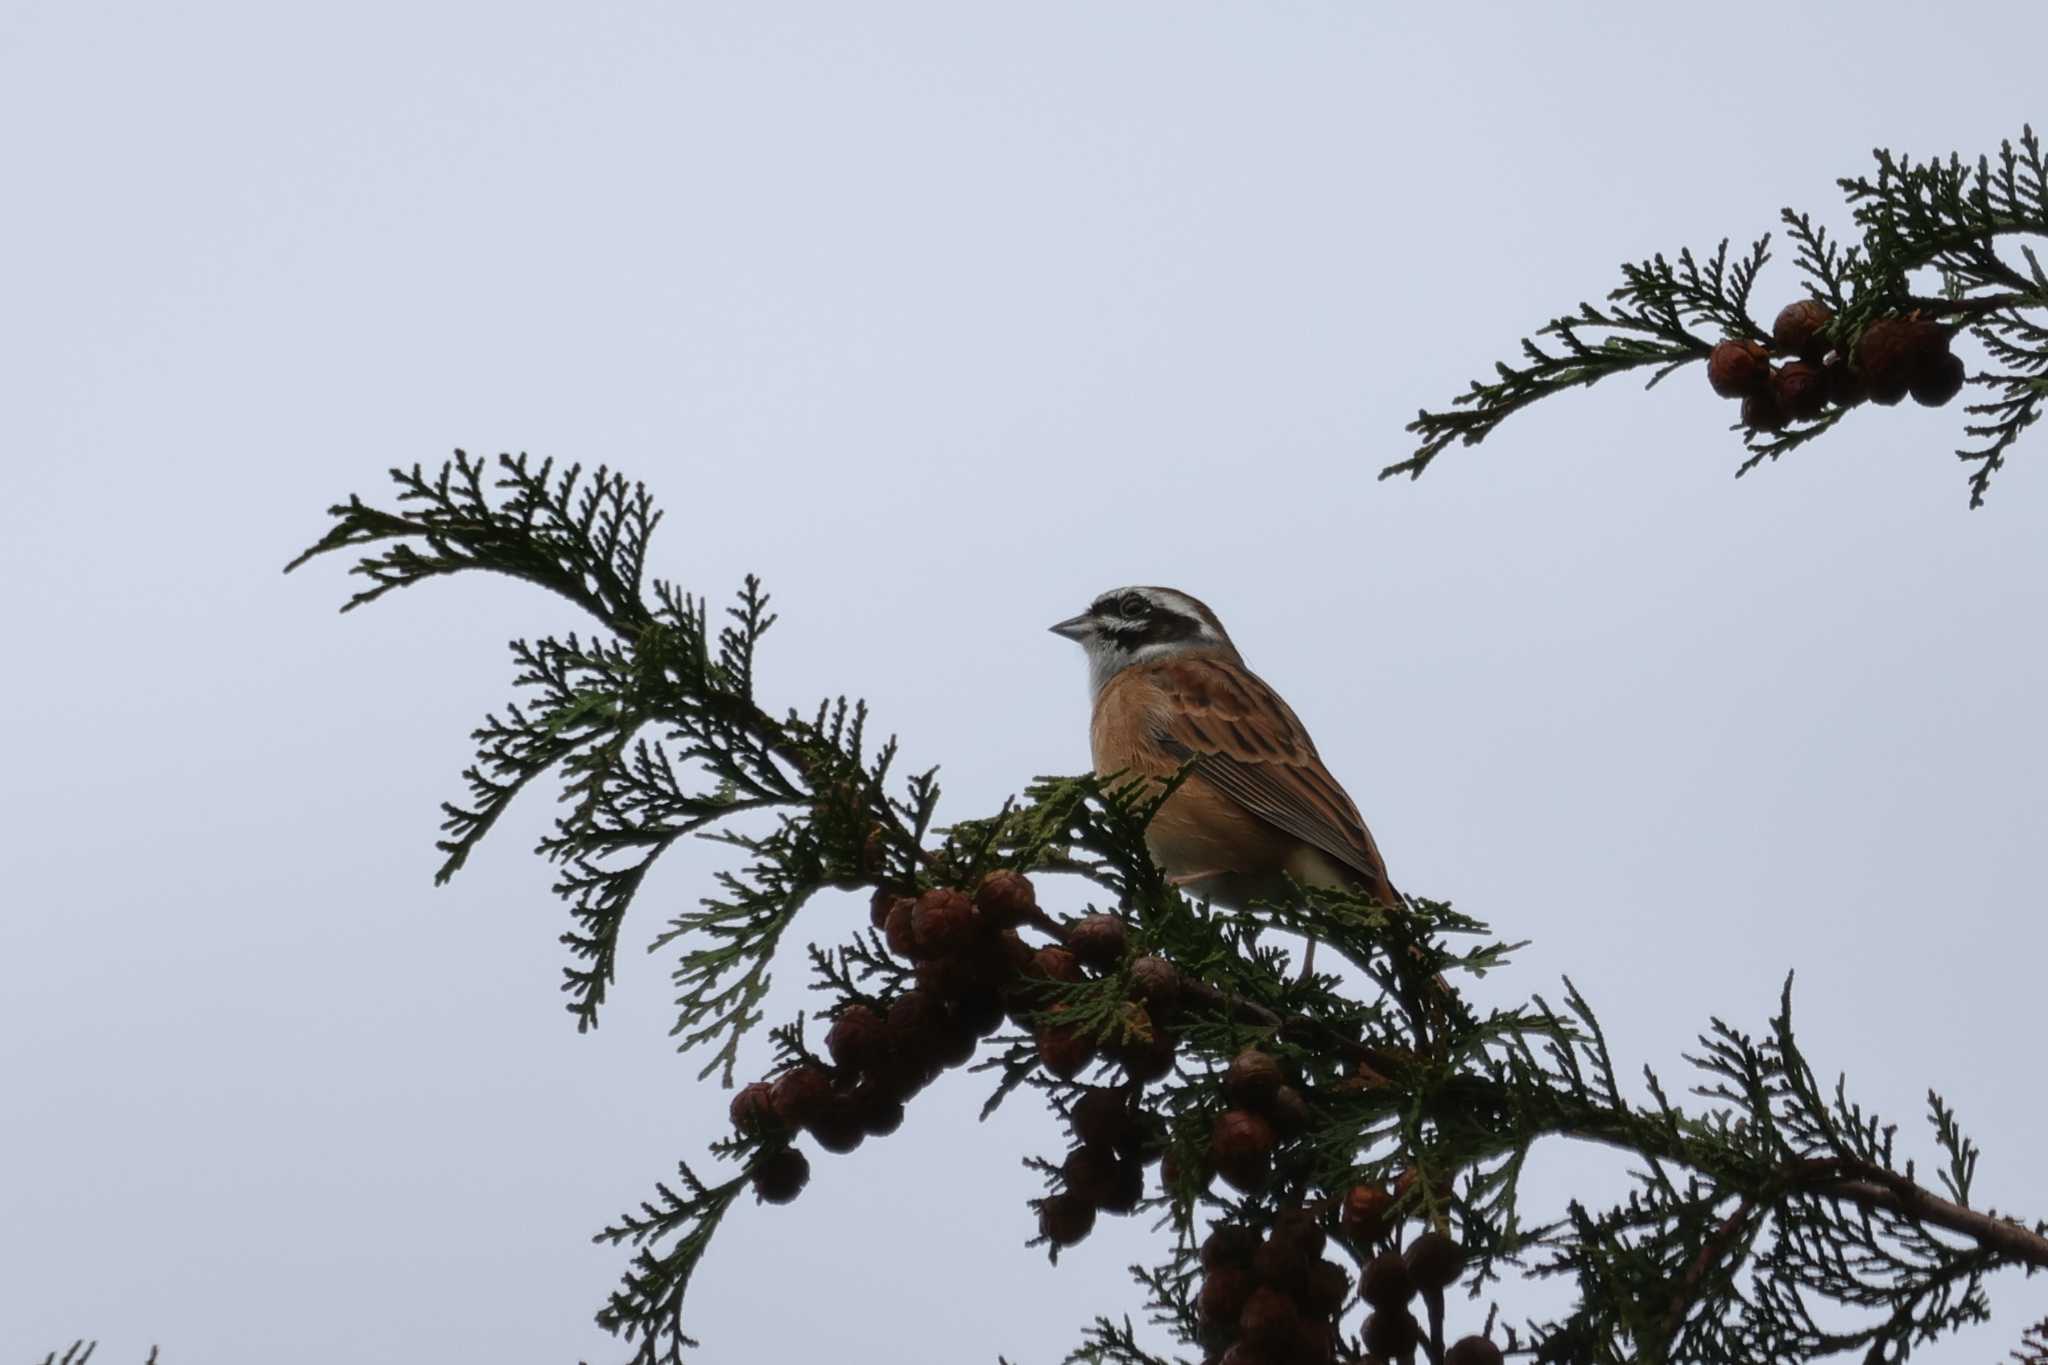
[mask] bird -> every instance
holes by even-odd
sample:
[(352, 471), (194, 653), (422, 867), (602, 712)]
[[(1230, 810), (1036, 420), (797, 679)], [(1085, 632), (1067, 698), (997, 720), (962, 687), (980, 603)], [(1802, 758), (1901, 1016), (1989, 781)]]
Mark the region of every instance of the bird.
[(1377, 845), (1352, 799), (1329, 771), (1296, 713), (1278, 693), (1249, 669), (1216, 614), (1197, 598), (1176, 589), (1133, 585), (1099, 594), (1085, 611), (1049, 628), (1086, 650), (1092, 699), (1091, 748), (1095, 773), (1163, 781), (1191, 763), (1191, 772), (1155, 814), (1145, 833), (1149, 852), (1171, 884), (1230, 909), (1287, 899), (1289, 884), (1356, 891), (1390, 907), (1402, 905)]

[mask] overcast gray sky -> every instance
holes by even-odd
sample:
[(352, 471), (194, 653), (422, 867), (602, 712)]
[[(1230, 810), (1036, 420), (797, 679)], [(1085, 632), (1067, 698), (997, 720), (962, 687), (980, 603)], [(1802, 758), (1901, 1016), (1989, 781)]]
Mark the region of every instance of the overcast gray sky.
[[(1371, 822), (1398, 881), (1535, 942), (1489, 994), (1553, 993), (1568, 971), (1600, 1009), (1623, 1062), (1686, 1083), (1678, 1055), (1712, 1013), (1760, 1027), (1793, 967), (1806, 1045), (1925, 1153), (1923, 1092), (1937, 1084), (1985, 1146), (1981, 1198), (2038, 1216), (2048, 1205), (2039, 1045), (2048, 433), (2026, 440), (1983, 511), (1967, 512), (1956, 411), (1866, 410), (1790, 462), (1736, 483), (1731, 414), (1697, 375), (1548, 402), (1416, 483), (1376, 484), (1418, 406), (1440, 405), (1552, 312), (1609, 289), (1621, 260), (1763, 231), (1788, 201), (1846, 227), (1832, 184), (1879, 145), (1973, 153), (2044, 119), (2041, 5), (1381, 6), (1330, 4), (95, 5), (16, 0), (0, 9), (0, 355), (10, 479), (0, 518), (10, 779), (0, 786), (0, 1085), (8, 1110), (0, 1221), (0, 1357), (25, 1360), (82, 1335), (121, 1365), (161, 1341), (166, 1363), (617, 1359), (590, 1319), (625, 1260), (587, 1237), (724, 1130), (726, 1099), (670, 1051), (667, 961), (633, 955), (600, 1032), (579, 1038), (557, 995), (564, 916), (530, 847), (552, 812), (534, 797), (449, 889), (431, 887), (438, 801), (456, 793), (470, 725), (507, 695), (506, 639), (576, 625), (562, 605), (503, 581), (439, 584), (343, 619), (340, 564), (279, 576), (332, 501), (458, 445), (612, 463), (647, 481), (668, 509), (655, 571), (712, 595), (759, 571), (782, 608), (761, 681), (773, 705), (864, 693), (916, 766), (942, 762), (951, 814), (984, 813), (1034, 774), (1086, 766), (1082, 658), (1043, 627), (1124, 581), (1174, 583), (1204, 596), (1306, 721)], [(977, 1128), (982, 1078), (953, 1075), (919, 1099), (902, 1134), (818, 1166), (801, 1201), (732, 1217), (696, 1289), (703, 1360), (1057, 1361), (1092, 1313), (1137, 1306), (1121, 1269), (1146, 1247), (1143, 1227), (1111, 1222), (1052, 1271), (1034, 1251), (1023, 1153), (1055, 1149), (1053, 1121), (1021, 1104)], [(1999, 1359), (2048, 1306), (2038, 1285), (2005, 1278), (1995, 1326), (1929, 1358)], [(654, 878), (628, 934), (642, 940), (703, 888), (717, 851), (686, 849)], [(1544, 1157), (1530, 1205), (1620, 1188), (1609, 1153)], [(835, 897), (809, 912), (822, 939), (862, 912)], [(1758, 291), (1767, 310), (1798, 290), (1783, 262)], [(792, 960), (773, 1017), (806, 1003)]]

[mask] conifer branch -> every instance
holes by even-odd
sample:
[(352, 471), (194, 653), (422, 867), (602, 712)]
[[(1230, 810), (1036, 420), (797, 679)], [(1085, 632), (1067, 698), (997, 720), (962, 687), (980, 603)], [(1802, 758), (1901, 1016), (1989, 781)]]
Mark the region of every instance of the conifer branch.
[(638, 1247), (623, 1283), (597, 1315), (598, 1324), (629, 1342), (640, 1341), (632, 1361), (637, 1365), (683, 1365), (683, 1350), (698, 1345), (682, 1329), (682, 1308), (690, 1279), (705, 1254), (716, 1227), (749, 1182), (745, 1173), (716, 1187), (706, 1187), (685, 1163), (679, 1165), (681, 1192), (664, 1183), (657, 1186), (656, 1200), (643, 1202), (638, 1213), (624, 1215), (593, 1238), (596, 1242)]
[[(1686, 252), (1626, 266), (1606, 308), (1588, 303), (1545, 324), (1520, 345), (1524, 365), (1497, 364), (1493, 381), (1476, 381), (1444, 410), (1422, 410), (1407, 429), (1419, 439), (1414, 453), (1379, 473), (1417, 477), (1453, 442), (1477, 445), (1510, 416), (1541, 400), (1627, 372), (1650, 369), (1649, 387), (1693, 361), (1707, 361), (1721, 342), (1750, 343), (1779, 364), (1757, 370), (1757, 382), (1716, 391), (1749, 399), (1742, 412), (1747, 450), (1738, 477), (1829, 432), (1866, 399), (1892, 404), (1908, 394), (1929, 405), (1944, 405), (1966, 381), (1989, 395), (1966, 406), (1968, 443), (1955, 452), (1971, 469), (1970, 506), (1981, 505), (1993, 475), (2048, 401), (2048, 281), (2035, 248), (2048, 234), (2048, 166), (2031, 127), (1992, 158), (1916, 161), (1879, 149), (1875, 175), (1837, 181), (1862, 238), (1844, 247), (1808, 214), (1787, 208), (1780, 213), (1810, 298), (1822, 305), (1827, 321), (1819, 334), (1761, 322), (1750, 312), (1750, 298), (1768, 255), (1768, 234), (1731, 264), (1726, 243), (1701, 263)], [(1971, 373), (1929, 351), (1917, 368), (1868, 340), (1875, 324), (1919, 318), (1953, 320), (1984, 348), (1992, 367)], [(1914, 291), (1912, 276), (1933, 271), (1942, 287), (1936, 296)], [(1816, 365), (1816, 373), (1787, 376), (1797, 362)], [(1888, 378), (1899, 365), (1913, 370), (1913, 380)], [(1947, 357), (1948, 332), (1937, 349)]]
[[(1461, 1278), (1473, 1294), (1508, 1271), (1572, 1278), (1575, 1307), (1529, 1332), (1539, 1362), (1696, 1361), (1751, 1365), (1857, 1350), (1888, 1362), (1990, 1311), (1985, 1282), (1998, 1269), (2048, 1269), (2048, 1229), (1971, 1206), (1978, 1151), (1944, 1101), (1929, 1095), (1940, 1193), (1894, 1150), (1895, 1129), (1816, 1077), (1792, 1030), (1791, 981), (1761, 1038), (1714, 1020), (1691, 1058), (1699, 1104), (1677, 1105), (1652, 1071), (1631, 1095), (1592, 1007), (1568, 981), (1563, 1001), (1474, 1011), (1454, 983), (1511, 967), (1516, 946), (1442, 901), (1380, 902), (1316, 889), (1241, 911), (1190, 901), (1151, 862), (1144, 831), (1172, 788), (1097, 776), (1041, 779), (993, 814), (938, 828), (935, 775), (893, 776), (895, 743), (869, 746), (865, 708), (840, 698), (778, 719), (756, 698), (758, 645), (774, 619), (752, 578), (716, 629), (701, 600), (641, 577), (654, 511), (639, 488), (601, 471), (592, 488), (506, 456), (494, 481), (462, 454), (436, 477), (398, 472), (402, 514), (348, 501), (314, 551), (353, 548), (370, 583), (349, 606), (427, 579), (484, 570), (540, 583), (590, 610), (600, 634), (514, 644), (521, 703), (485, 719), (465, 804), (447, 808), (444, 876), (457, 870), (515, 796), (546, 773), (558, 776), (564, 812), (541, 845), (573, 918), (565, 983), (580, 1028), (593, 1024), (612, 978), (623, 921), (658, 857), (685, 837), (709, 839), (736, 855), (709, 896), (653, 937), (676, 952), (677, 1036), (729, 1084), (795, 920), (827, 890), (872, 889), (869, 926), (807, 955), (829, 1027), (815, 1046), (803, 1017), (773, 1030), (774, 1071), (732, 1098), (735, 1135), (711, 1153), (738, 1172), (715, 1184), (689, 1168), (597, 1238), (634, 1249), (621, 1285), (598, 1315), (648, 1365), (682, 1360), (686, 1290), (718, 1227), (748, 1187), (772, 1204), (795, 1196), (809, 1173), (798, 1139), (836, 1155), (903, 1123), (906, 1103), (944, 1071), (974, 1063), (994, 1081), (988, 1107), (1025, 1094), (1047, 1104), (1076, 1137), (1071, 1150), (1029, 1160), (1050, 1185), (1030, 1210), (1050, 1255), (1086, 1235), (1098, 1215), (1151, 1214), (1165, 1240), (1156, 1263), (1134, 1268), (1151, 1332), (1212, 1360), (1239, 1330), (1286, 1360), (1358, 1360), (1377, 1335), (1444, 1365), (1457, 1330), (1442, 1290)], [(1764, 248), (1744, 258), (1645, 264), (1625, 308), (1652, 344), (1689, 350), (1689, 325), (1739, 326)], [(1527, 1212), (1520, 1177), (1530, 1151), (1546, 1140), (1591, 1141), (1629, 1155), (1636, 1186), (1616, 1205)], [(1418, 1276), (1427, 1325), (1402, 1307), (1376, 1323), (1348, 1287), (1355, 1267), (1383, 1260), (1406, 1226)], [(1165, 1365), (1131, 1320), (1096, 1319), (1069, 1360)], [(1299, 934), (1373, 983), (1362, 999), (1292, 962)], [(1864, 267), (1810, 227), (1794, 233), (1803, 257), (1839, 280)], [(1103, 901), (1070, 918), (1037, 903), (1033, 876)], [(1597, 363), (1634, 362), (1625, 346)]]
[[(400, 587), (466, 572), (500, 573), (544, 586), (590, 612), (608, 638), (514, 642), (515, 686), (533, 699), (487, 716), (474, 733), (478, 759), (463, 773), (470, 799), (445, 805), (442, 882), (459, 870), (514, 798), (543, 774), (559, 774), (567, 812), (538, 850), (562, 868), (555, 887), (578, 925), (561, 939), (573, 958), (563, 984), (580, 1029), (594, 1026), (611, 981), (624, 917), (658, 858), (685, 836), (713, 837), (756, 854), (749, 870), (720, 877), (723, 894), (677, 916), (653, 945), (688, 944), (677, 970), (680, 1046), (716, 1045), (707, 1068), (730, 1076), (739, 1037), (756, 1022), (783, 927), (816, 889), (858, 881), (873, 866), (921, 861), (915, 810), (883, 793), (893, 745), (866, 759), (863, 709), (828, 703), (811, 720), (773, 718), (753, 699), (754, 652), (774, 620), (757, 582), (748, 580), (726, 622), (714, 628), (704, 603), (659, 581), (643, 596), (647, 543), (660, 518), (644, 488), (602, 468), (586, 479), (580, 468), (501, 455), (495, 468), (460, 451), (435, 474), (394, 468), (400, 511), (385, 511), (355, 498), (329, 509), (336, 525), (286, 569), (339, 549), (363, 552), (351, 571), (372, 581), (342, 607), (350, 611)], [(713, 829), (746, 814), (801, 809), (811, 813), (760, 836)], [(700, 789), (683, 783), (691, 769), (710, 780)], [(640, 737), (649, 724), (662, 730), (656, 742)]]

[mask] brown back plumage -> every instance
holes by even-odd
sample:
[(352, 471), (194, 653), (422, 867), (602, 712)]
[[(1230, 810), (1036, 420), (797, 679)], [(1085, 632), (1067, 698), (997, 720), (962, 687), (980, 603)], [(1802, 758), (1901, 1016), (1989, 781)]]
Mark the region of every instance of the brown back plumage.
[(1194, 760), (1194, 772), (1263, 821), (1319, 849), (1356, 873), (1367, 893), (1391, 900), (1393, 892), (1382, 857), (1354, 802), (1330, 774), (1297, 716), (1281, 697), (1243, 666), (1197, 656), (1171, 659), (1142, 667), (1144, 672), (1167, 696), (1170, 704), (1154, 713), (1155, 740), (1179, 761)]

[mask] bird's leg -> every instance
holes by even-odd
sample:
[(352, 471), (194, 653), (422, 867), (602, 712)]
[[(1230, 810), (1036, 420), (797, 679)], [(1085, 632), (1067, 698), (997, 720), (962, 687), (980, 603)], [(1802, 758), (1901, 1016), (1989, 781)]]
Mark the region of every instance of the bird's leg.
[(1165, 879), (1168, 885), (1178, 888), (1185, 888), (1210, 879), (1226, 875), (1226, 869), (1215, 869), (1197, 872), (1168, 875)]
[(1314, 937), (1308, 937), (1301, 967), (1297, 982), (1306, 982), (1312, 974), (1314, 957), (1317, 941)]

